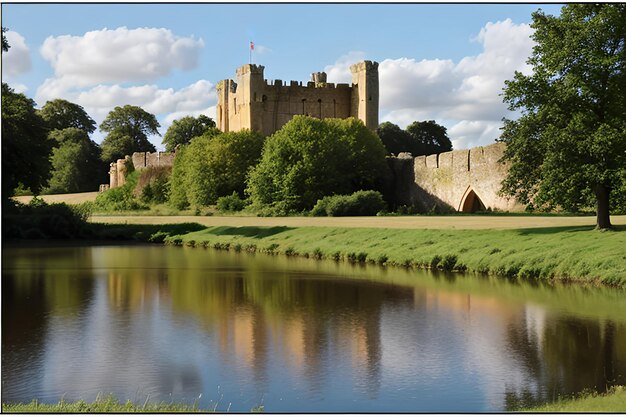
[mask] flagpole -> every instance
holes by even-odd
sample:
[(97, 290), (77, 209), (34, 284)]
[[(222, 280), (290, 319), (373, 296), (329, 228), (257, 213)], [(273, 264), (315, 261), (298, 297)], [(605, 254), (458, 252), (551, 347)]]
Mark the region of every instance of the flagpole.
[(253, 45), (252, 41), (250, 41), (249, 50), (249, 63), (252, 64), (252, 58), (251, 60), (252, 52), (252, 47), (253, 49), (252, 45)]

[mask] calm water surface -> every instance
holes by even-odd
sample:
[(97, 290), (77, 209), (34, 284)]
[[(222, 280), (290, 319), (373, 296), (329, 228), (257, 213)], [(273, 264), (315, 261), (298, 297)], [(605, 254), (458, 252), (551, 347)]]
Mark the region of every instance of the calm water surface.
[(85, 247), (2, 248), (2, 401), (11, 402), (74, 400), (94, 400), (98, 394), (114, 393), (120, 400), (184, 402), (218, 410), (245, 411), (262, 404), (268, 412), (380, 411), (385, 412), (466, 412), (499, 411), (550, 401), (559, 396), (588, 388), (602, 390), (613, 384), (626, 384), (626, 307), (624, 292), (510, 283), (501, 280), (459, 275), (440, 275), (394, 268), (367, 267), (299, 259), (155, 246), (97, 246)]

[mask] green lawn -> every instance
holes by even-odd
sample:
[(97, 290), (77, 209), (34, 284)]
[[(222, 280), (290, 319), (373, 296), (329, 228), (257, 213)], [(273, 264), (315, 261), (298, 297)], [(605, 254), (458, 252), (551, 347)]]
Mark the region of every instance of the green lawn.
[(626, 412), (626, 388), (622, 386), (617, 386), (606, 394), (587, 394), (575, 399), (557, 401), (557, 402), (524, 411), (533, 412), (605, 412), (622, 413)]
[[(213, 409), (200, 409), (195, 405), (162, 403), (150, 403), (147, 398), (145, 404), (136, 404), (128, 400), (124, 403), (119, 402), (114, 396), (110, 395), (105, 398), (97, 398), (94, 402), (88, 403), (82, 400), (71, 402), (67, 402), (62, 400), (55, 404), (45, 404), (34, 400), (27, 404), (10, 404), (2, 403), (2, 413), (202, 413), (215, 412), (217, 408)], [(263, 406), (252, 408), (251, 412), (263, 412)]]
[(341, 260), (356, 263), (369, 263), (472, 272), (514, 278), (575, 282), (626, 287), (626, 227), (620, 225), (616, 231), (598, 231), (589, 226), (517, 229), (519, 230), (452, 230), (417, 229), (411, 230), (368, 228), (292, 227), (238, 227), (218, 226), (167, 238), (167, 243), (180, 245), (210, 247), (240, 251), (261, 252), (326, 259)]

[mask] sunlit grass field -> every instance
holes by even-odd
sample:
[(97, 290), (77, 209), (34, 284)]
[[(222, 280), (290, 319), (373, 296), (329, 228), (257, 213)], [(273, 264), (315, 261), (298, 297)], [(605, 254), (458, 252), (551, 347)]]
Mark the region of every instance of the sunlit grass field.
[[(91, 222), (133, 224), (149, 224), (196, 223), (206, 226), (227, 226), (242, 227), (247, 226), (270, 227), (280, 226), (295, 227), (344, 227), (402, 229), (518, 229), (542, 227), (547, 228), (574, 226), (595, 226), (595, 216), (537, 215), (515, 214), (477, 215), (418, 216), (335, 217), (258, 217), (237, 215), (229, 216), (197, 216), (171, 215), (164, 209), (162, 215), (134, 215), (130, 213), (106, 215), (95, 215), (90, 218)], [(612, 225), (626, 226), (626, 215), (611, 216)]]
[(474, 230), (432, 229), (413, 230), (333, 227), (238, 227), (216, 226), (182, 235), (167, 237), (166, 242), (173, 244), (276, 254), (348, 261), (354, 263), (367, 263), (470, 272), (513, 278), (535, 279), (545, 281), (567, 281), (625, 287), (626, 281), (626, 227), (619, 226), (617, 231), (595, 231), (592, 226), (513, 229), (501, 230), (478, 229)]
[(547, 412), (551, 413), (556, 412), (617, 412), (621, 413), (626, 412), (626, 388), (622, 386), (617, 386), (612, 389), (606, 394), (583, 394), (575, 399), (562, 400), (525, 411), (536, 413), (537, 412)]

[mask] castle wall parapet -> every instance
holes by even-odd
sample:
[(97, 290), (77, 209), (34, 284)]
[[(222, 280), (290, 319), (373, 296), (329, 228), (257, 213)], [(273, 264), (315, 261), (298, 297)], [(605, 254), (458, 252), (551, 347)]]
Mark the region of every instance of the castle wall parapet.
[(487, 146), (458, 150), (432, 155), (415, 157), (412, 161), (412, 170), (406, 170), (406, 156), (390, 158), (390, 168), (395, 171), (396, 203), (400, 205), (413, 205), (424, 211), (430, 211), (434, 206), (446, 210), (469, 212), (488, 209), (506, 211), (518, 211), (523, 209), (522, 205), (514, 199), (499, 195), (502, 182), (506, 177), (508, 170), (508, 165), (500, 162), (506, 145), (502, 142)]
[[(119, 187), (125, 184), (130, 162), (135, 170), (141, 170), (150, 167), (173, 166), (175, 156), (175, 152), (160, 152), (134, 152), (131, 157), (127, 155), (124, 159), (120, 159), (110, 164), (108, 189)], [(101, 185), (100, 189), (102, 192), (105, 188)]]

